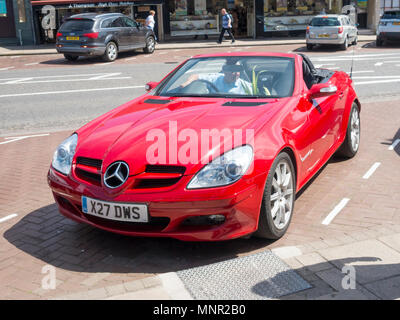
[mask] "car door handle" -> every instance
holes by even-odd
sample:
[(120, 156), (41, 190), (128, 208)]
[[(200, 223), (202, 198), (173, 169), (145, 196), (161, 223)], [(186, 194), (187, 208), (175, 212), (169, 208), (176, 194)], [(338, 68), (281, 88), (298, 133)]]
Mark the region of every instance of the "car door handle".
[(339, 97), (341, 100), (344, 96), (345, 95), (343, 91), (339, 93)]

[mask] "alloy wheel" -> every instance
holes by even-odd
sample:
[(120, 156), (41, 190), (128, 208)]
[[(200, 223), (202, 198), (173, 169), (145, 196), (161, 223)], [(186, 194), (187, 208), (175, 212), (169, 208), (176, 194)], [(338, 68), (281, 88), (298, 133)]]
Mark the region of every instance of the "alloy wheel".
[(115, 45), (112, 43), (108, 45), (107, 50), (107, 54), (110, 60), (115, 60), (116, 58), (117, 53), (117, 49)]
[(359, 146), (360, 138), (360, 121), (358, 111), (356, 108), (354, 108), (351, 117), (351, 124), (350, 122), (351, 129), (350, 133), (351, 141), (351, 145), (353, 149), (353, 151), (357, 151)]
[(270, 199), (270, 211), (275, 227), (280, 230), (285, 228), (289, 221), (292, 213), (292, 206), (294, 194), (293, 185), (293, 174), (291, 171), (290, 167), (286, 161), (282, 161), (277, 165), (272, 181), (272, 187)]

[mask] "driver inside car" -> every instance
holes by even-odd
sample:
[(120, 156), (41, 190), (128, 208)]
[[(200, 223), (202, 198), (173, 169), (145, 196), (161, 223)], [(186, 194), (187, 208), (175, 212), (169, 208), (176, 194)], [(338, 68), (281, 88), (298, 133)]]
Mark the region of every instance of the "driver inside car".
[(240, 78), (240, 74), (243, 69), (242, 65), (232, 64), (225, 64), (222, 68), (221, 73), (203, 74), (194, 74), (189, 76), (188, 80), (181, 84), (181, 89), (185, 88), (189, 85), (195, 81), (203, 81), (207, 84), (209, 81), (209, 89), (216, 91), (216, 93), (226, 93), (242, 95), (252, 95), (252, 91), (253, 92), (251, 83)]

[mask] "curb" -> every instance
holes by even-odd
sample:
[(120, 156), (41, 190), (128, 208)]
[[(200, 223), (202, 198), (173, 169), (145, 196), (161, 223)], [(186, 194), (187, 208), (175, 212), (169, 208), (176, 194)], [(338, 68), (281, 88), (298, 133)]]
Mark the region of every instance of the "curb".
[[(235, 44), (228, 43), (224, 44), (219, 44), (210, 42), (203, 45), (185, 46), (183, 42), (182, 46), (173, 46), (166, 44), (159, 47), (155, 50), (164, 50), (181, 49), (179, 50), (192, 49), (216, 48), (225, 47), (245, 47), (250, 46), (254, 47), (259, 46), (275, 46), (282, 45), (305, 44), (305, 40), (295, 40), (289, 41), (281, 40), (273, 40), (270, 42), (259, 42), (251, 43), (253, 42), (245, 43), (236, 43), (241, 40), (237, 40)], [(21, 52), (11, 52), (1, 53), (0, 51), (0, 56), (38, 55), (51, 54), (60, 54), (54, 49), (29, 49), (25, 53), (23, 49)], [(370, 37), (374, 37), (374, 39), (358, 39), (358, 43), (365, 42), (370, 42), (375, 40), (375, 35)], [(31, 52), (31, 50), (36, 50), (38, 51)]]

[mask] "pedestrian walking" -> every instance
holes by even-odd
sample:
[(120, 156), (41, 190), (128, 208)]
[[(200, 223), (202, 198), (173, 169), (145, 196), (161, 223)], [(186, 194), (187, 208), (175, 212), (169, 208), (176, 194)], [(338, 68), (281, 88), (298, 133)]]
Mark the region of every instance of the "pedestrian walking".
[(155, 39), (157, 42), (157, 38), (154, 32), (155, 21), (154, 17), (155, 15), (155, 11), (150, 9), (149, 14), (145, 21), (145, 27), (148, 29), (152, 30), (154, 34)]
[(221, 8), (222, 22), (222, 29), (219, 38), (218, 43), (221, 44), (222, 42), (223, 37), (226, 31), (227, 31), (231, 39), (233, 44), (235, 41), (235, 39), (232, 33), (232, 16), (228, 13), (227, 12), (225, 8), (223, 8), (222, 10)]

